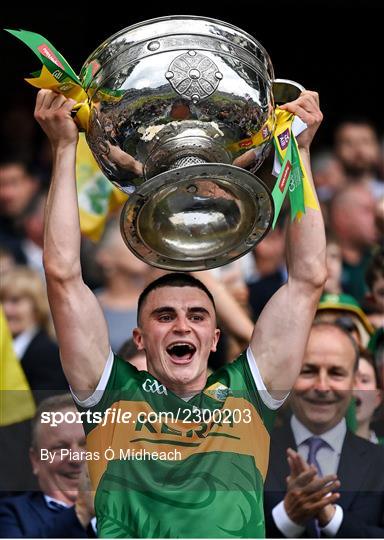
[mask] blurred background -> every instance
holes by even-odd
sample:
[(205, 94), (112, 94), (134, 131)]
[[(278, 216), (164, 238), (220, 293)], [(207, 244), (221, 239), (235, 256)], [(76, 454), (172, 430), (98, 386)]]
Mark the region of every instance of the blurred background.
[[(174, 14), (200, 15), (221, 19), (238, 26), (253, 35), (269, 51), (275, 70), (276, 77), (296, 80), (306, 87), (319, 92), (325, 119), (316, 140), (317, 147), (331, 144), (333, 126), (345, 116), (354, 113), (368, 117), (382, 134), (384, 127), (383, 115), (380, 110), (381, 92), (378, 76), (382, 59), (382, 18), (380, 14), (380, 2), (367, 1), (314, 0), (236, 1), (219, 0), (186, 2), (170, 0), (159, 2), (102, 3), (100, 8), (80, 3), (31, 3), (21, 10), (18, 5), (10, 3), (2, 8), (1, 27), (34, 31), (43, 35), (61, 52), (77, 73), (89, 54), (107, 38), (123, 28), (140, 21), (156, 17)], [(2, 118), (17, 123), (21, 117), (14, 110), (14, 106), (33, 107), (35, 91), (22, 80), (40, 66), (33, 53), (7, 33), (1, 32), (2, 79), (1, 92), (3, 105)], [(2, 132), (2, 149), (6, 142)]]

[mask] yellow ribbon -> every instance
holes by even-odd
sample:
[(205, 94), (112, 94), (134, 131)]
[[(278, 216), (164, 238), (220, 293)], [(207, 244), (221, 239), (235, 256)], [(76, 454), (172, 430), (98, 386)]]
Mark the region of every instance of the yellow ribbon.
[(70, 99), (74, 99), (77, 103), (73, 109), (75, 122), (81, 131), (87, 131), (88, 127), (90, 111), (87, 93), (82, 86), (68, 78), (63, 82), (58, 81), (53, 74), (43, 65), (40, 75), (38, 77), (25, 79), (28, 83), (35, 87), (42, 89), (48, 89), (61, 94)]
[[(274, 137), (276, 142), (275, 149), (276, 147), (282, 163), (284, 159), (287, 147), (282, 149), (279, 139), (286, 129), (291, 130), (295, 115), (278, 107), (275, 109), (276, 119), (276, 125), (274, 133)], [(310, 208), (317, 210), (319, 210), (319, 206), (306, 170), (301, 157), (300, 152), (298, 152), (302, 174), (304, 198), (304, 206)], [(302, 212), (298, 212), (298, 217), (299, 221), (302, 217)]]

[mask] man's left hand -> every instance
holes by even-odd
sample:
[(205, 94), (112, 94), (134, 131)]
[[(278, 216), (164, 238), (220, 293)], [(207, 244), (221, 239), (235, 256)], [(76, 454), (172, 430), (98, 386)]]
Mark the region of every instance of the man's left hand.
[(298, 148), (301, 150), (309, 151), (310, 146), (315, 134), (317, 131), (323, 119), (319, 104), (319, 96), (317, 92), (304, 90), (301, 94), (298, 99), (280, 106), (280, 109), (288, 111), (294, 114), (307, 124), (307, 128), (297, 137)]
[[(315, 467), (308, 464), (299, 453), (288, 447), (287, 454), (287, 458), (290, 469), (290, 474), (287, 478), (287, 490), (293, 489), (298, 485), (304, 485), (309, 483), (315, 476)], [(317, 517), (320, 527), (325, 527), (332, 519), (336, 510), (335, 505), (331, 503), (320, 509), (316, 517)]]

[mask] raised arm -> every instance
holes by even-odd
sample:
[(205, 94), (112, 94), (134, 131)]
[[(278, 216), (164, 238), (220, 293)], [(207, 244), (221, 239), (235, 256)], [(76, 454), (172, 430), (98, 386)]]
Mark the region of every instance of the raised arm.
[[(286, 241), (286, 254), (288, 270), (288, 281), (274, 295), (265, 307), (256, 324), (251, 342), (251, 348), (266, 386), (275, 398), (281, 398), (291, 389), (300, 371), (311, 326), (327, 274), (325, 260), (325, 230), (321, 212), (308, 208), (300, 223), (296, 220), (288, 225)], [(300, 117), (309, 126), (297, 139), (300, 154), (312, 186), (313, 182), (310, 166), (310, 144), (322, 120), (322, 114), (319, 108), (319, 94), (305, 90), (298, 99), (281, 107)]]
[(75, 102), (48, 90), (40, 90), (36, 99), (35, 117), (49, 138), (52, 147), (53, 163), (52, 179), (47, 202), (45, 220), (44, 255), (44, 264), (49, 300), (59, 344), (63, 369), (72, 388), (81, 400), (92, 394), (102, 374), (109, 352), (109, 343), (107, 326), (101, 309), (95, 297), (83, 281), (80, 263), (80, 228), (75, 177), (76, 150), (78, 139), (78, 131), (70, 113)]

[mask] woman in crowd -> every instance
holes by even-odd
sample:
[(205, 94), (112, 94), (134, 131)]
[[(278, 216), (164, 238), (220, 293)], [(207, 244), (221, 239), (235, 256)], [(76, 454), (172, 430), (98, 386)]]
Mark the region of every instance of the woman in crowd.
[(364, 351), (360, 356), (355, 388), (354, 392), (356, 404), (356, 413), (357, 427), (356, 434), (375, 443), (384, 443), (384, 439), (379, 439), (371, 425), (374, 418), (375, 414), (382, 401), (382, 392), (379, 387), (377, 373), (373, 361), (372, 356), (368, 351)]
[(133, 329), (137, 326), (137, 301), (148, 280), (148, 272), (152, 269), (147, 264), (136, 257), (127, 247), (122, 239), (118, 219), (112, 218), (107, 225), (102, 239), (97, 248), (96, 260), (101, 269), (104, 280), (103, 287), (95, 291), (107, 321), (111, 346), (114, 352), (117, 352), (126, 340), (131, 337)]
[(10, 270), (3, 278), (0, 285), (0, 300), (3, 304), (4, 310), (13, 340), (13, 344), (16, 355), (20, 361), (36, 401), (39, 402), (46, 397), (56, 394), (61, 394), (69, 388), (61, 367), (58, 348), (53, 336), (49, 307), (45, 287), (39, 274), (30, 268), (19, 266)]

